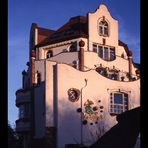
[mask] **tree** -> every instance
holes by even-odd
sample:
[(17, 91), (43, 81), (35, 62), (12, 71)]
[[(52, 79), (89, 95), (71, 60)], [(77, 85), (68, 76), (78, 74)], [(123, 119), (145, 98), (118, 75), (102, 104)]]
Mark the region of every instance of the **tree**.
[(20, 148), (21, 146), (21, 138), (15, 131), (11, 126), (12, 125), (8, 124), (8, 148)]
[(15, 132), (14, 131), (10, 124), (8, 124), (8, 148), (15, 148), (16, 140)]

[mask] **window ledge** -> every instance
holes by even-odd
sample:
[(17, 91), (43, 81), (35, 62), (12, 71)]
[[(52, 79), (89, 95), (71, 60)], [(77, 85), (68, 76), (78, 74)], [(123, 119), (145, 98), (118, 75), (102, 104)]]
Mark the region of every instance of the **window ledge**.
[(109, 35), (103, 34), (98, 33), (100, 34), (98, 35), (105, 37), (109, 37)]

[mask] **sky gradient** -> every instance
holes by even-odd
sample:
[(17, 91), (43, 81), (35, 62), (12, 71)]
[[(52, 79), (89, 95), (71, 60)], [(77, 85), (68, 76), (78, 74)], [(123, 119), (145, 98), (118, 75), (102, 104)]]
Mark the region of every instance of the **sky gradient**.
[(38, 26), (55, 30), (62, 26), (64, 24), (72, 17), (80, 15), (85, 16), (89, 12), (94, 12), (102, 2), (106, 5), (114, 18), (116, 18), (119, 22), (119, 39), (127, 44), (129, 48), (133, 51), (133, 59), (135, 63), (140, 63), (140, 0), (80, 0), (20, 0), (8, 0), (8, 119), (11, 125), (14, 125), (15, 121), (18, 117), (18, 110), (15, 104), (15, 98), (16, 100), (15, 94), (16, 90), (22, 87), (22, 76), (21, 74), (23, 70), (27, 68), (26, 64), (29, 58), (29, 34), (31, 25), (33, 22), (38, 24)]

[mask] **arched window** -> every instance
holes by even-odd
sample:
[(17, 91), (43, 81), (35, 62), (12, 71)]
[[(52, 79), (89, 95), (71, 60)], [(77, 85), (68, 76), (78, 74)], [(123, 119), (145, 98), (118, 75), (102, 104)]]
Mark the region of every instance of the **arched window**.
[(109, 33), (109, 29), (108, 24), (105, 20), (103, 20), (99, 22), (99, 34), (102, 35), (107, 35), (108, 37)]
[(128, 94), (127, 93), (119, 92), (111, 92), (110, 95), (110, 113), (111, 115), (115, 115), (119, 114), (128, 110)]
[(49, 50), (46, 55), (46, 58), (49, 58), (53, 56), (53, 51), (51, 50)]

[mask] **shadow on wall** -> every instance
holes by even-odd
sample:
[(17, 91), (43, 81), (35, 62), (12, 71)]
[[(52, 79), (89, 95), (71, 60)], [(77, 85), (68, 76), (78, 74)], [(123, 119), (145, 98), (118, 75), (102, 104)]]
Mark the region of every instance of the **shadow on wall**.
[[(91, 148), (134, 148), (140, 131), (140, 107), (136, 108), (125, 112), (117, 116), (117, 120), (118, 122), (119, 123), (114, 126), (100, 138), (99, 136), (98, 139), (95, 143), (88, 147)], [(60, 119), (61, 123), (58, 126), (60, 130), (61, 137), (63, 137), (62, 142), (66, 144), (66, 148), (85, 148), (79, 145), (79, 143), (80, 143), (78, 139), (80, 139), (80, 129), (80, 116), (77, 112), (76, 108), (71, 108), (70, 104), (71, 102), (64, 101), (58, 103), (63, 107), (64, 111), (65, 112), (58, 112), (58, 115), (60, 115)], [(51, 148), (55, 148), (56, 144), (55, 140), (56, 138), (56, 128), (54, 127), (46, 127), (46, 138), (37, 142), (36, 147), (40, 145), (45, 148), (50, 146)], [(75, 125), (75, 127), (78, 127), (76, 131), (74, 132), (73, 133), (73, 128), (71, 128), (71, 121), (73, 121), (73, 125)], [(71, 138), (69, 139), (65, 139), (65, 136)], [(43, 143), (45, 142), (45, 146), (42, 145), (44, 145)], [(47, 116), (49, 116), (50, 117), (51, 116), (47, 114)], [(67, 142), (68, 140), (69, 142), (68, 144)], [(72, 143), (74, 144), (70, 144), (70, 143)], [(65, 125), (64, 127), (62, 126)]]
[(44, 104), (46, 105), (46, 116), (45, 114), (46, 118), (45, 124), (46, 122), (45, 129), (45, 137), (44, 141), (45, 139), (44, 143), (45, 141), (44, 145), (45, 143), (45, 148), (51, 147), (49, 148), (55, 148), (56, 146), (56, 133), (57, 131), (56, 126), (55, 128), (53, 121), (54, 123), (53, 115), (53, 111), (49, 105), (48, 104)]
[[(64, 143), (67, 145), (71, 144), (75, 145), (79, 145), (80, 144), (81, 118), (81, 112), (78, 112), (78, 108), (81, 106), (75, 105), (74, 106), (75, 102), (71, 102), (67, 99), (69, 98), (64, 98), (60, 100), (59, 100), (58, 104), (61, 111), (58, 111), (58, 127), (59, 135), (61, 138), (62, 143)], [(106, 116), (104, 112), (103, 115), (103, 119), (100, 120), (96, 122), (96, 120), (92, 121), (87, 121), (87, 124), (83, 124), (83, 122), (82, 121), (83, 129), (83, 133), (85, 136), (84, 142), (83, 140), (84, 145), (89, 145), (95, 142), (95, 141), (103, 136), (105, 132), (109, 130), (108, 119), (106, 122)], [(55, 131), (56, 131), (56, 127), (49, 127), (48, 125), (52, 125), (50, 123), (57, 120), (53, 119), (54, 110), (52, 111), (50, 107), (46, 104), (46, 124), (47, 128), (46, 130), (53, 129), (55, 128)], [(55, 132), (47, 132), (48, 133), (48, 137), (47, 135), (49, 141), (54, 141), (54, 138), (56, 138)]]
[[(80, 141), (80, 116), (78, 112), (77, 111), (77, 106), (76, 108), (72, 107), (74, 105), (73, 102), (69, 102), (69, 100), (64, 98), (61, 102), (59, 99), (58, 104), (58, 109), (60, 109), (60, 111), (54, 110), (52, 111), (53, 113), (51, 114), (51, 109), (46, 103), (46, 126), (48, 125), (52, 125), (49, 123), (53, 122), (55, 126), (56, 125), (58, 126), (59, 135), (61, 138), (62, 143), (66, 143), (65, 144), (70, 140), (70, 143), (73, 143), (78, 144)], [(52, 139), (56, 138), (55, 133), (52, 134), (51, 132), (49, 133), (53, 135), (52, 136), (50, 135), (47, 137), (53, 137), (48, 141), (55, 141)], [(73, 130), (72, 126), (77, 127), (77, 130)], [(54, 126), (55, 127), (46, 127), (49, 128), (55, 128), (56, 131), (56, 127)], [(65, 136), (69, 138), (70, 139), (66, 139)], [(53, 119), (50, 118), (54, 117), (53, 118)], [(55, 122), (59, 121), (58, 122), (58, 123)], [(53, 104), (55, 105), (54, 102)], [(56, 106), (55, 108), (57, 108)], [(64, 100), (66, 101), (63, 101)], [(55, 112), (57, 113), (54, 113)], [(54, 121), (51, 121), (52, 120)]]
[(95, 143), (88, 148), (92, 148), (127, 148), (134, 148), (136, 143), (136, 141), (140, 132), (140, 107), (138, 107), (136, 108), (131, 110), (123, 113), (117, 116), (117, 118), (118, 124), (113, 127), (103, 136)]
[[(113, 127), (99, 139), (93, 144), (87, 148), (135, 148), (135, 146), (138, 136), (140, 132), (140, 107), (138, 107), (134, 109), (123, 113), (117, 116), (118, 124), (117, 124)], [(65, 148), (86, 148), (86, 146), (83, 146), (70, 144)]]

